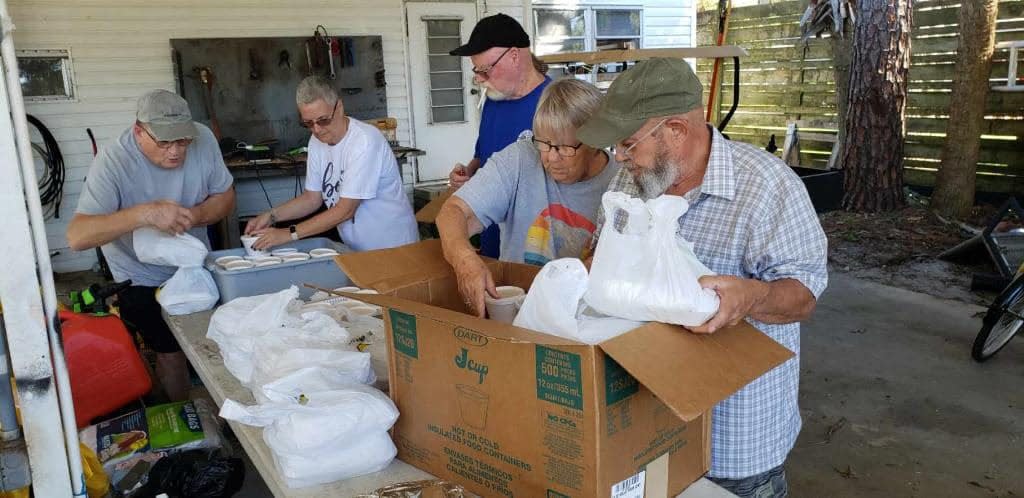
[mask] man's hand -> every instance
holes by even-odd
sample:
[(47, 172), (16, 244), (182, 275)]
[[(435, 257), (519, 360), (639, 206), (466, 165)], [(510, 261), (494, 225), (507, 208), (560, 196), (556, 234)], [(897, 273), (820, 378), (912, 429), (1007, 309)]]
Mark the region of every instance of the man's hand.
[(263, 229), (254, 231), (252, 234), (261, 237), (252, 244), (253, 249), (260, 250), (265, 250), (275, 246), (281, 245), (292, 241), (290, 230), (282, 228), (265, 228)]
[(485, 314), (485, 293), (494, 298), (498, 297), (493, 277), (481, 258), (474, 253), (468, 252), (457, 260), (457, 264), (453, 265), (458, 281), (459, 290), (465, 302), (477, 316), (483, 318)]
[(700, 278), (699, 282), (702, 288), (712, 290), (717, 293), (720, 302), (718, 311), (709, 321), (700, 326), (689, 328), (693, 333), (712, 333), (725, 327), (737, 324), (751, 314), (751, 310), (767, 297), (770, 289), (767, 283), (757, 280), (724, 275), (708, 275)]
[(261, 230), (265, 229), (271, 226), (271, 216), (269, 211), (259, 215), (255, 218), (250, 219), (247, 223), (244, 232), (245, 235), (249, 235)]
[(449, 175), (449, 183), (452, 189), (458, 189), (470, 179), (472, 175), (467, 166), (460, 163), (457, 163)]
[(191, 210), (183, 207), (177, 203), (169, 200), (160, 200), (141, 205), (142, 207), (142, 221), (144, 225), (151, 226), (165, 232), (177, 235), (185, 232), (193, 226), (194, 218)]

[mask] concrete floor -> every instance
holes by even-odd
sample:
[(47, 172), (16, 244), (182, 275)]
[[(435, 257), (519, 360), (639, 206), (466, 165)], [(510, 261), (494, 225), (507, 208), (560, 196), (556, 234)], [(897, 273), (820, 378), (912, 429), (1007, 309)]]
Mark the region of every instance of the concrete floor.
[(803, 326), (800, 400), (804, 418), (804, 429), (786, 465), (793, 498), (894, 497), (985, 497), (1024, 496), (1024, 387), (1024, 341), (1016, 340), (983, 365), (970, 359), (970, 347), (980, 326), (983, 308), (875, 284), (833, 271), (828, 289), (820, 300), (814, 317)]
[[(969, 357), (970, 347), (979, 328), (981, 307), (880, 285), (832, 271), (829, 288), (819, 302), (815, 316), (803, 326), (801, 395), (804, 429), (786, 465), (792, 498), (901, 497), (993, 497), (1024, 496), (1024, 377), (1024, 341), (1015, 340), (986, 364), (977, 364)], [(64, 290), (83, 287), (96, 278), (92, 273), (59, 275), (58, 286)], [(251, 466), (243, 496), (270, 496)]]

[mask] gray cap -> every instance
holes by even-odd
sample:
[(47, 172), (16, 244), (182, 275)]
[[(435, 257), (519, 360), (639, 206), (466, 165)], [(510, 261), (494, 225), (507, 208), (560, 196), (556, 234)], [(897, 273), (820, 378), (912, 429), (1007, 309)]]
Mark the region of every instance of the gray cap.
[(148, 92), (139, 99), (137, 110), (137, 121), (146, 124), (155, 138), (160, 141), (171, 141), (197, 137), (197, 132), (187, 103), (183, 98), (172, 92), (160, 89)]

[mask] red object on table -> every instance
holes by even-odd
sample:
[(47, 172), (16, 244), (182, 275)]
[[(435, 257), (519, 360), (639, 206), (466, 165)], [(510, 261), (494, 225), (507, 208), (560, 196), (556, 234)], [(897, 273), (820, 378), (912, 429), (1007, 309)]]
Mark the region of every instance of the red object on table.
[(120, 318), (114, 315), (101, 316), (61, 311), (59, 316), (76, 420), (79, 428), (89, 425), (92, 420), (118, 409), (149, 392), (151, 388), (151, 379), (131, 335)]

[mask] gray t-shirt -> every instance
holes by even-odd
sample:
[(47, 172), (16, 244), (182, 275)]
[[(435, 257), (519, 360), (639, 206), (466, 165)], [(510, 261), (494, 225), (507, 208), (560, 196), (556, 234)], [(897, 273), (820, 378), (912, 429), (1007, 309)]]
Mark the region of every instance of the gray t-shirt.
[[(171, 200), (187, 208), (195, 207), (212, 195), (225, 192), (231, 187), (233, 179), (225, 165), (216, 138), (206, 126), (196, 123), (198, 135), (188, 149), (185, 161), (182, 166), (172, 169), (162, 168), (150, 162), (142, 153), (130, 128), (123, 132), (116, 142), (105, 147), (93, 160), (80, 195), (76, 212), (87, 215), (106, 215), (137, 205), (159, 200)], [(132, 245), (132, 233), (128, 233), (101, 247), (115, 281), (132, 280), (134, 285), (159, 286), (172, 276), (176, 268), (168, 266), (145, 264), (138, 261)], [(191, 228), (190, 233), (209, 245), (205, 225)]]
[(454, 194), (467, 203), (484, 227), (498, 222), (502, 225), (501, 260), (540, 265), (557, 258), (570, 257), (585, 259), (590, 256), (590, 241), (594, 234), (596, 214), (600, 208), (601, 197), (620, 167), (611, 156), (603, 171), (591, 179), (571, 184), (560, 184), (545, 173), (537, 150), (527, 136), (491, 156), (486, 167), (479, 169), (473, 177)]

